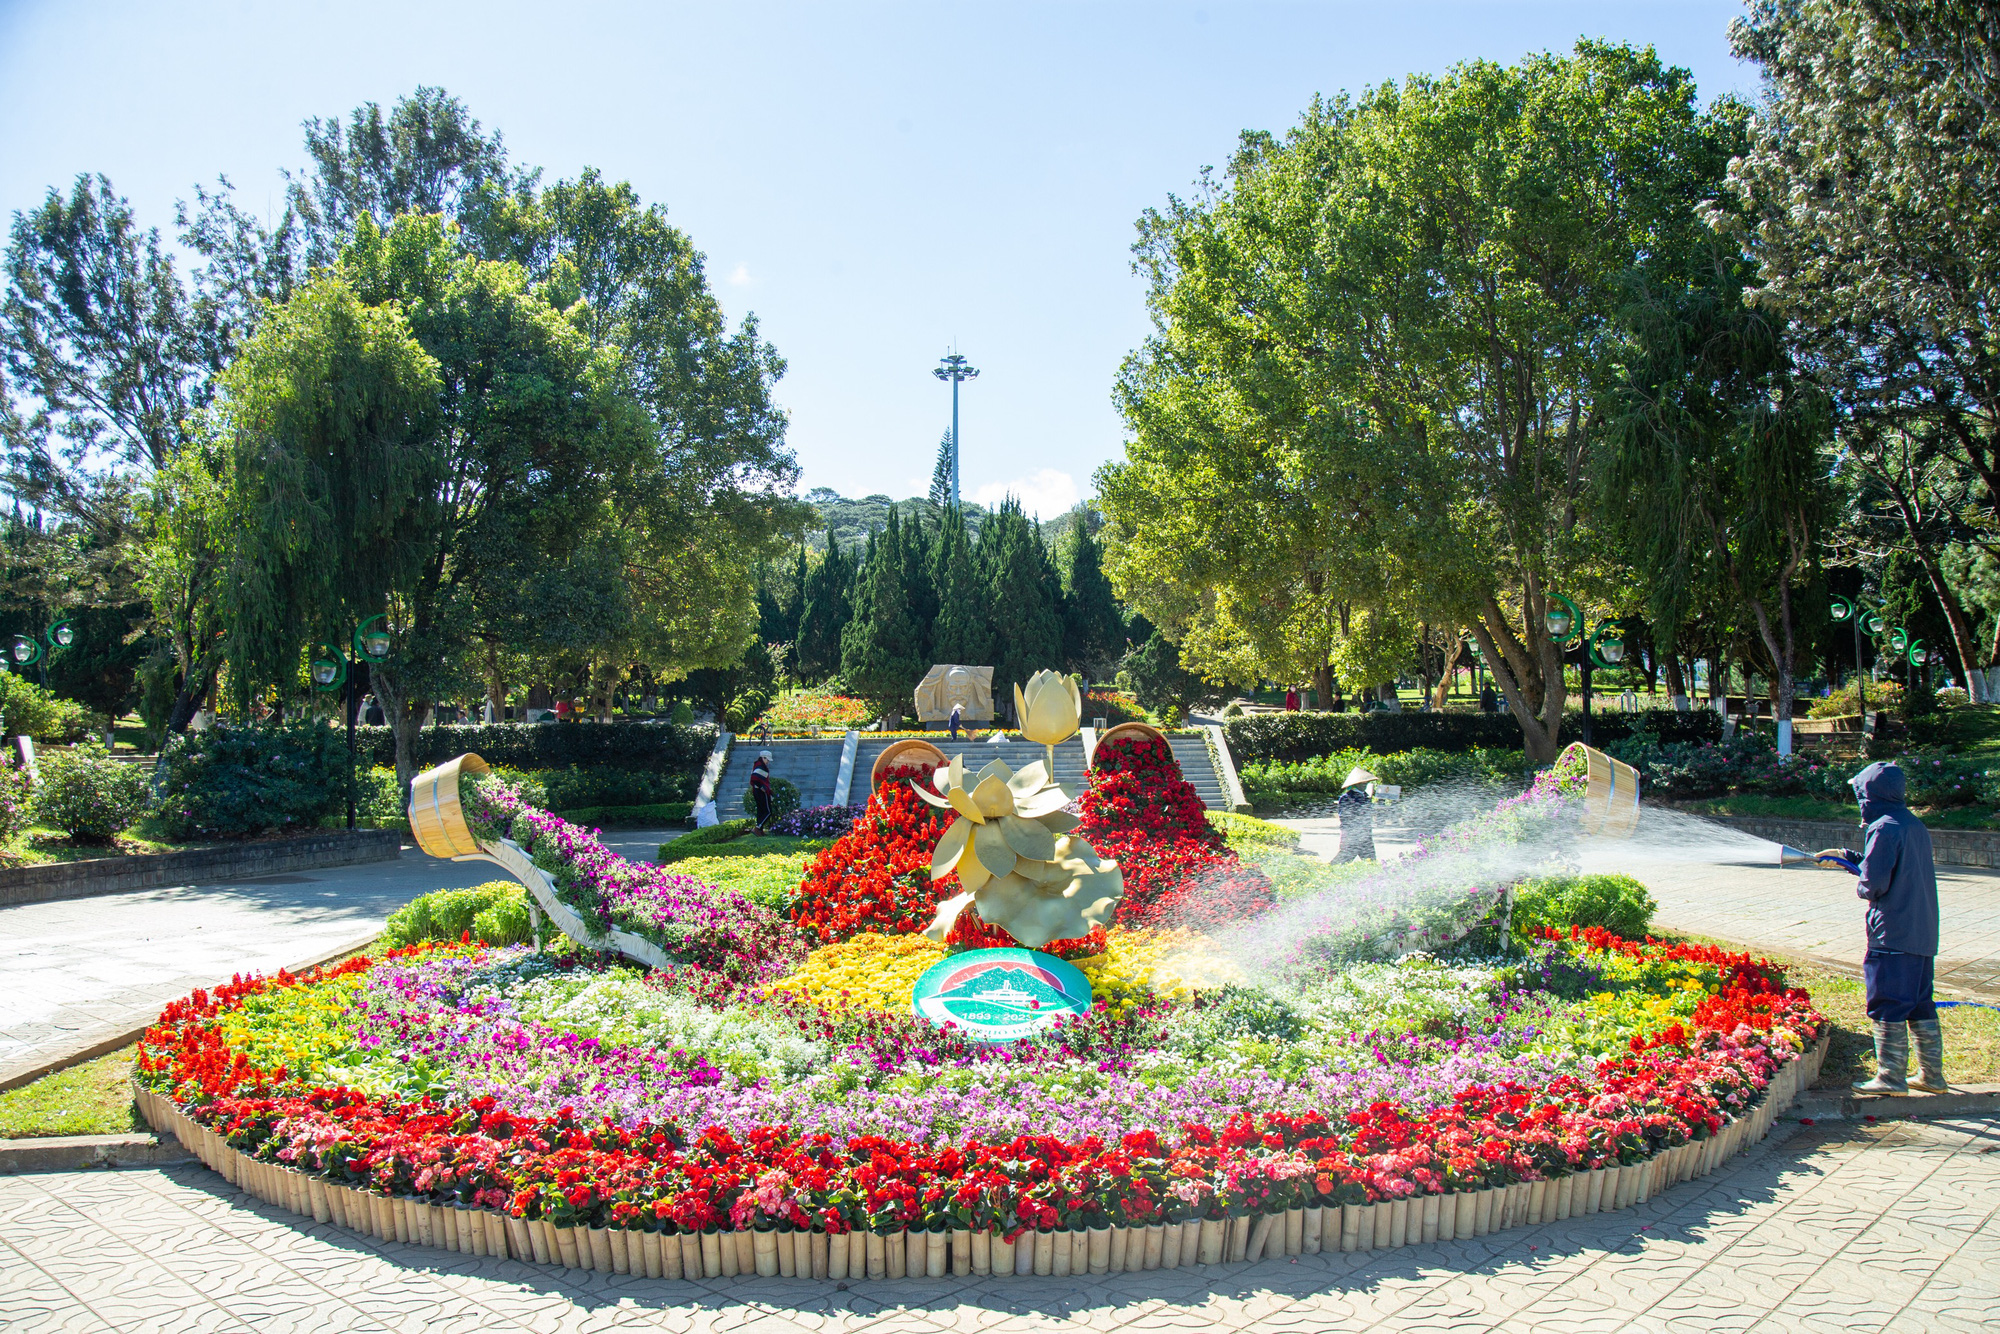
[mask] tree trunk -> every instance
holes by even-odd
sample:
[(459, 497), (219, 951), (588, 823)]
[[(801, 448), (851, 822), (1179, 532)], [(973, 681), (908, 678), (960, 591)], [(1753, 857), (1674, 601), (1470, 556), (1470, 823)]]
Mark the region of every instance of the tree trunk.
[(1333, 690), (1333, 673), (1330, 663), (1323, 663), (1315, 668), (1313, 682), (1316, 708), (1321, 711), (1332, 711), (1335, 706)]
[[(1531, 659), (1526, 648), (1512, 634), (1494, 599), (1488, 598), (1486, 613), (1471, 627), (1496, 685), (1523, 733), (1524, 750), (1530, 764), (1539, 769), (1553, 762), (1559, 751), (1562, 688), (1559, 675), (1552, 691), (1544, 694), (1543, 716), (1539, 717), (1523, 684)], [(1552, 696), (1557, 703), (1553, 727), (1547, 719), (1546, 701)]]
[(407, 696), (394, 671), (378, 665), (370, 672), (372, 691), (381, 703), (395, 742), (395, 765), (400, 793), (406, 794), (416, 773), (413, 747), (422, 724), (418, 709)]
[(1664, 664), (1670, 698), (1676, 711), (1686, 712), (1689, 704), (1689, 690), (1678, 652), (1665, 655)]

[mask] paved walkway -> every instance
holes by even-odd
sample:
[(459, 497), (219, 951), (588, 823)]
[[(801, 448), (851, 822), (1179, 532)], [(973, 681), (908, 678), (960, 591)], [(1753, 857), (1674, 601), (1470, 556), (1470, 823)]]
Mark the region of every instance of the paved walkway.
[[(419, 894), (506, 878), (499, 868), (483, 862), (455, 864), (428, 857), (410, 846), (397, 860), (258, 878), (0, 908), (0, 1082), (64, 1053), (84, 1050), (151, 1021), (167, 1001), (244, 972), (296, 967), (357, 945), (378, 932), (389, 914)], [(619, 830), (605, 840), (628, 857), (652, 858), (665, 832)]]
[(1470, 1241), (1216, 1268), (1062, 1279), (957, 1279), (834, 1285), (793, 1280), (724, 1279), (672, 1283), (469, 1258), (361, 1238), (254, 1202), (200, 1166), (0, 1179), (0, 1328), (40, 1331), (551, 1331), (888, 1331), (1250, 1330), (1629, 1331), (1635, 1334), (1873, 1330), (1920, 1334), (1992, 1331), (2000, 1283), (2000, 1123), (1972, 1120), (1873, 1126), (1780, 1124), (1769, 1139), (1722, 1174), (1674, 1188), (1643, 1207)]

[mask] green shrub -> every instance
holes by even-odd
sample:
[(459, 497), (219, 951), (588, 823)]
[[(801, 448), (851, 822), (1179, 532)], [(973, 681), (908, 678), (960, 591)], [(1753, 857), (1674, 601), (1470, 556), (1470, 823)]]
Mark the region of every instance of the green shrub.
[(35, 789), (33, 812), (39, 823), (61, 830), (80, 843), (107, 843), (146, 812), (147, 802), (145, 779), (137, 767), (112, 760), (101, 742), (92, 740), (67, 751), (53, 751), (40, 761), (40, 780)]
[(27, 829), (31, 821), (34, 802), (34, 789), (32, 777), (27, 771), (0, 757), (0, 847), (11, 843)]
[[(157, 812), (170, 838), (243, 837), (275, 829), (310, 827), (345, 808), (347, 761), (344, 740), (335, 728), (301, 720), (280, 725), (236, 726), (224, 723), (171, 738), (161, 754), (154, 777)], [(378, 799), (366, 769), (357, 778), (357, 795)], [(402, 805), (391, 776), (390, 808), (399, 813)]]
[(689, 832), (661, 845), (658, 854), (658, 862), (667, 863), (696, 854), (696, 850), (709, 848), (748, 834), (755, 826), (755, 819), (733, 819)]
[(1269, 848), (1297, 852), (1300, 840), (1298, 831), (1268, 821), (1230, 812), (1211, 810), (1205, 813), (1207, 821), (1226, 836), (1230, 847), (1245, 855), (1252, 849)]
[(110, 721), (91, 713), (81, 703), (55, 695), (16, 672), (0, 672), (0, 718), (4, 718), (4, 735), (8, 738), (23, 735), (45, 742), (78, 741), (88, 735), (93, 722), (98, 722), (100, 732)]
[(414, 899), (389, 917), (382, 936), (383, 947), (402, 947), (426, 940), (458, 940), (470, 930), (476, 939), (495, 945), (523, 943), (531, 939), (526, 890), (513, 881), (494, 881), (468, 888), (437, 891)]
[(1246, 763), (1240, 772), (1246, 792), (1257, 804), (1276, 809), (1312, 805), (1310, 801), (1294, 800), (1311, 793), (1323, 798), (1338, 796), (1349, 773), (1356, 767), (1367, 768), (1383, 782), (1412, 790), (1443, 783), (1475, 783), (1498, 788), (1521, 786), (1526, 764), (1522, 750), (1473, 748), (1461, 751), (1422, 749), (1378, 755), (1364, 750), (1346, 750), (1298, 761), (1263, 760)]
[(1570, 926), (1599, 927), (1629, 938), (1644, 938), (1657, 905), (1643, 884), (1628, 876), (1613, 874), (1573, 876), (1552, 876), (1523, 881), (1514, 891), (1512, 927), (1515, 934), (1527, 939), (1546, 927), (1566, 934)]
[[(1286, 712), (1254, 715), (1225, 722), (1224, 732), (1239, 766), (1255, 760), (1299, 761), (1346, 751), (1366, 751), (1380, 756), (1418, 750), (1452, 752), (1519, 749), (1522, 741), (1520, 726), (1509, 714), (1386, 712), (1367, 713)], [(1710, 741), (1720, 737), (1720, 720), (1712, 711), (1656, 709), (1633, 714), (1595, 714), (1592, 734), (1599, 745), (1648, 729), (1665, 741)], [(1566, 713), (1562, 732), (1567, 740), (1581, 734), (1581, 712)]]
[(563, 810), (591, 807), (635, 806), (685, 801), (691, 795), (694, 783), (692, 774), (628, 768), (599, 764), (532, 771), (532, 777), (540, 784), (546, 809)]
[[(774, 776), (772, 780), (772, 819), (799, 809), (801, 796), (798, 788), (788, 779)], [(757, 814), (754, 793), (746, 787), (742, 804), (746, 814), (754, 818)]]
[(560, 817), (572, 823), (585, 826), (601, 826), (650, 827), (683, 823), (691, 814), (692, 804), (684, 801), (642, 805), (585, 807), (557, 811)]
[[(1859, 714), (1862, 710), (1856, 683), (1851, 679), (1842, 689), (1811, 702), (1806, 715), (1812, 718), (1838, 717)], [(1901, 683), (1892, 679), (1867, 682), (1866, 691), (1869, 709), (1901, 712), (1903, 701), (1903, 688)]]
[[(655, 722), (551, 724), (484, 724), (423, 727), (415, 734), (413, 758), (419, 767), (428, 767), (468, 752), (479, 754), (488, 765), (522, 771), (546, 771), (598, 767), (698, 775), (714, 745), (716, 733), (712, 726), (663, 724)], [(395, 761), (393, 732), (385, 726), (363, 726), (356, 731), (364, 762), (393, 767)]]

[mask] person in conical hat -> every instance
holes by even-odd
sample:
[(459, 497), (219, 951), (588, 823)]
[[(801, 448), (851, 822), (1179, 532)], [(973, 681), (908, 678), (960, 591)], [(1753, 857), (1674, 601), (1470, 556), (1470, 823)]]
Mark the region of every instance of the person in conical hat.
[(1340, 862), (1377, 858), (1373, 841), (1373, 817), (1372, 802), (1365, 785), (1378, 781), (1375, 775), (1357, 765), (1348, 776), (1337, 804), (1340, 827), (1339, 845), (1336, 860)]

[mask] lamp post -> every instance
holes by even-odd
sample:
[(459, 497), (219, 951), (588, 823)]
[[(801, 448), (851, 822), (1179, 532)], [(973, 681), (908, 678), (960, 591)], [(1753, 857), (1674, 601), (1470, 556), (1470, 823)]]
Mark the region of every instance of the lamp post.
[(358, 682), (351, 673), (350, 662), (364, 661), (377, 665), (388, 657), (391, 639), (383, 614), (377, 614), (360, 623), (353, 634), (351, 652), (345, 652), (330, 644), (319, 644), (310, 669), (316, 689), (335, 692), (345, 685), (347, 748), (346, 826), (350, 831), (356, 827), (356, 716), (358, 712)]
[(1858, 602), (1852, 603), (1840, 598), (1833, 598), (1830, 607), (1831, 617), (1837, 623), (1845, 621), (1851, 624), (1853, 632), (1857, 690), (1860, 712), (1865, 716), (1867, 709), (1865, 686), (1865, 673), (1863, 669), (1861, 652), (1862, 610)]
[(1593, 741), (1592, 705), (1592, 681), (1593, 665), (1609, 670), (1620, 666), (1626, 653), (1621, 621), (1614, 619), (1601, 620), (1592, 632), (1585, 633), (1585, 618), (1575, 603), (1563, 595), (1551, 593), (1552, 604), (1545, 613), (1545, 626), (1550, 636), (1562, 650), (1582, 643), (1580, 663), (1583, 699), (1582, 738), (1586, 746)]
[(960, 484), (959, 385), (963, 381), (977, 378), (981, 372), (971, 366), (966, 358), (954, 351), (941, 359), (940, 365), (933, 370), (934, 376), (951, 384), (952, 392), (951, 459), (951, 489), (952, 505), (960, 505)]

